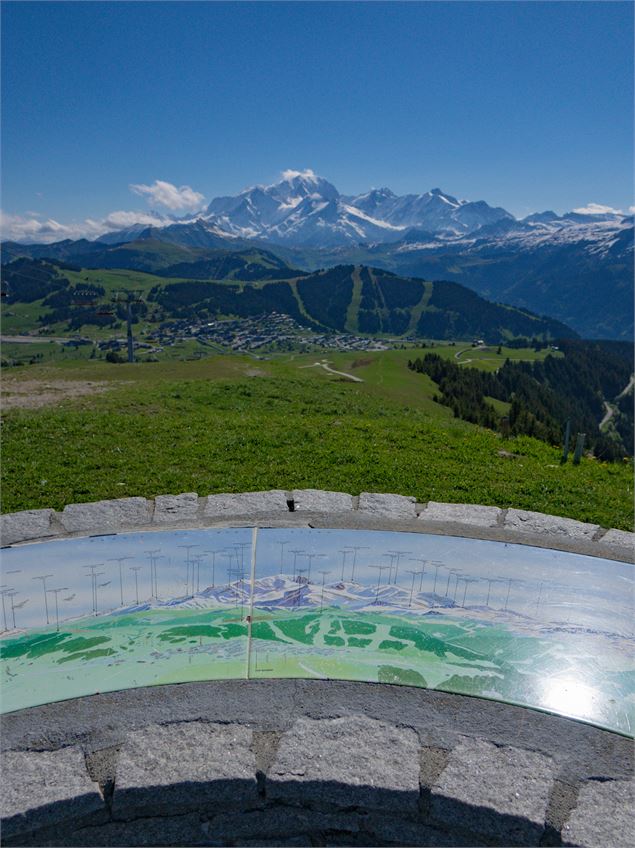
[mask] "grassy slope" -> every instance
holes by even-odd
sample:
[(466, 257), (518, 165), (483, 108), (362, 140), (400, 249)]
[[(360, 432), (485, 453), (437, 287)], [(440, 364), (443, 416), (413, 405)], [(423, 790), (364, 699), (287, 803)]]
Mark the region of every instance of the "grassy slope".
[[(579, 467), (559, 465), (559, 451), (527, 437), (504, 441), (498, 435), (452, 418), (448, 409), (433, 402), (434, 384), (406, 368), (406, 360), (418, 354), (411, 350), (377, 354), (355, 353), (325, 354), (333, 367), (360, 375), (364, 383), (353, 383), (315, 368), (300, 368), (323, 357), (308, 355), (259, 361), (246, 357), (214, 357), (197, 362), (169, 362), (129, 366), (90, 361), (70, 361), (59, 365), (26, 367), (11, 375), (19, 378), (109, 380), (112, 390), (51, 408), (9, 411), (5, 414), (2, 470), (4, 511), (43, 507), (62, 508), (66, 503), (124, 496), (196, 491), (200, 494), (273, 488), (313, 487), (349, 491), (387, 491), (413, 495), (422, 501), (472, 502), (533, 509), (626, 529), (633, 523), (631, 464), (606, 465), (585, 458)], [(461, 348), (434, 348), (451, 356)]]

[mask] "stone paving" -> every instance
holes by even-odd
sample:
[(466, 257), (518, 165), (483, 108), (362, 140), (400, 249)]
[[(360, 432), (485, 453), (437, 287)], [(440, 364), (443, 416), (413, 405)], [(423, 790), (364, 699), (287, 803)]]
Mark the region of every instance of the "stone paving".
[[(242, 709), (235, 709), (236, 683), (194, 684), (118, 693), (42, 707), (6, 716), (5, 743), (13, 747), (3, 753), (2, 831), (4, 845), (114, 845), (319, 845), (508, 846), (567, 845), (588, 848), (621, 848), (632, 844), (633, 824), (632, 743), (628, 739), (566, 719), (464, 697), (372, 684), (341, 684), (324, 681), (270, 681), (265, 684), (241, 683)], [(66, 729), (60, 719), (57, 736), (46, 715), (71, 715)], [(93, 724), (70, 727), (80, 705)], [(285, 691), (287, 712), (280, 710), (279, 683)], [(473, 720), (470, 711), (483, 714)]]

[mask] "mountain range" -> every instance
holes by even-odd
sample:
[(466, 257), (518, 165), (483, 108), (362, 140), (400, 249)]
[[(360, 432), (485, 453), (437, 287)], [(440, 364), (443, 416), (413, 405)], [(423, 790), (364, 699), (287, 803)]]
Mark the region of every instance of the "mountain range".
[[(395, 612), (428, 613), (433, 608), (451, 608), (458, 605), (451, 598), (430, 592), (417, 592), (392, 584), (369, 586), (347, 581), (337, 581), (323, 585), (310, 582), (303, 578), (293, 578), (287, 574), (256, 578), (253, 589), (253, 607), (263, 609), (287, 609), (331, 607), (342, 607), (352, 611), (371, 611), (379, 609)], [(252, 593), (250, 581), (242, 579), (217, 587), (208, 587), (194, 594), (163, 601), (154, 599), (117, 610), (116, 614), (126, 614), (153, 609), (178, 608), (183, 609), (203, 609), (221, 606), (235, 607), (252, 604)]]
[[(277, 184), (251, 187), (234, 196), (216, 197), (199, 215), (178, 221), (167, 218), (162, 226), (135, 225), (90, 241), (84, 239), (32, 246), (7, 241), (2, 245), (3, 263), (20, 256), (60, 259), (95, 267), (119, 267), (158, 271), (156, 267), (140, 266), (134, 252), (148, 255), (150, 244), (176, 245), (198, 253), (176, 257), (171, 264), (183, 263), (180, 275), (205, 279), (218, 278), (218, 255), (206, 269), (204, 251), (265, 249), (294, 268), (310, 271), (342, 264), (366, 264), (408, 277), (458, 282), (495, 301), (503, 302), (556, 318), (587, 338), (631, 339), (633, 331), (633, 216), (609, 211), (590, 214), (574, 211), (561, 215), (549, 210), (518, 219), (502, 208), (480, 201), (461, 200), (436, 188), (421, 194), (397, 195), (385, 187), (354, 196), (341, 195), (334, 185), (310, 171), (287, 171)], [(120, 248), (134, 242), (134, 248)]]
[(468, 235), (468, 243), (496, 238), (523, 248), (550, 240), (560, 243), (598, 242), (597, 250), (601, 252), (610, 248), (611, 234), (619, 234), (633, 225), (633, 216), (614, 212), (582, 213), (574, 211), (561, 215), (549, 210), (518, 219), (501, 207), (493, 207), (483, 200), (471, 201), (456, 198), (436, 187), (422, 194), (397, 195), (386, 187), (351, 196), (341, 195), (332, 183), (308, 170), (303, 172), (287, 171), (283, 179), (271, 185), (249, 187), (237, 195), (214, 198), (204, 211), (191, 218), (178, 221), (166, 219), (163, 227), (136, 224), (128, 228), (101, 236), (98, 240), (110, 244), (155, 236), (163, 229), (162, 239), (185, 243), (186, 236), (191, 246), (220, 247), (223, 239), (261, 240), (278, 245), (319, 249), (398, 242), (420, 244), (431, 239), (438, 244), (464, 244)]
[(416, 227), (450, 235), (459, 235), (501, 220), (514, 219), (505, 209), (491, 207), (483, 201), (473, 202), (458, 200), (436, 188), (423, 194), (395, 195), (389, 188), (375, 189), (357, 196), (341, 196), (335, 186), (310, 171), (300, 172), (287, 172), (281, 181), (273, 185), (248, 188), (236, 196), (214, 198), (202, 218), (219, 231), (244, 238), (260, 238), (274, 243), (298, 246), (329, 247), (371, 241), (396, 241), (411, 228)]

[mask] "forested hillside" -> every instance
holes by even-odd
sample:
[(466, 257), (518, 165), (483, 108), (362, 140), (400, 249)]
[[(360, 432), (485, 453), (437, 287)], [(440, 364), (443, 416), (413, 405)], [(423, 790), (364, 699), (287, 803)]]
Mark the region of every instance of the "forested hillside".
[[(451, 408), (456, 417), (512, 435), (531, 435), (554, 445), (561, 444), (565, 422), (570, 420), (573, 433), (586, 433), (586, 444), (600, 459), (613, 460), (633, 455), (633, 398), (631, 380), (633, 357), (633, 345), (616, 342), (589, 342), (578, 340), (561, 340), (560, 345), (565, 357), (548, 356), (541, 362), (506, 362), (495, 374), (461, 366), (431, 353), (408, 363), (411, 369), (428, 375), (439, 387), (438, 401)], [(508, 412), (503, 412), (491, 401), (500, 401), (509, 405)], [(607, 407), (613, 412), (601, 430), (600, 424), (605, 418)]]
[[(117, 271), (116, 281), (109, 270), (91, 269), (88, 275), (79, 266), (39, 259), (18, 258), (4, 267), (7, 306), (31, 303), (32, 329), (68, 322), (66, 328), (57, 326), (57, 331), (76, 330), (85, 325), (109, 326), (124, 318), (121, 307), (104, 310), (102, 301), (110, 297), (114, 286), (126, 288), (126, 273), (130, 273), (130, 288), (143, 288), (143, 301), (135, 309), (135, 316), (154, 323), (174, 317), (196, 320), (209, 317), (250, 317), (275, 312), (286, 313), (305, 326), (351, 333), (399, 337), (449, 339), (482, 339), (492, 344), (519, 338), (544, 340), (575, 336), (574, 331), (559, 322), (512, 307), (491, 303), (456, 283), (401, 278), (389, 272), (362, 266), (345, 265), (307, 275), (276, 265), (275, 257), (219, 251), (217, 258), (201, 260), (208, 274), (216, 267), (219, 280), (202, 279), (164, 278), (168, 270), (177, 268), (189, 276), (197, 262), (172, 265), (152, 274)], [(124, 247), (134, 250), (134, 242)], [(278, 273), (284, 277), (272, 279)]]

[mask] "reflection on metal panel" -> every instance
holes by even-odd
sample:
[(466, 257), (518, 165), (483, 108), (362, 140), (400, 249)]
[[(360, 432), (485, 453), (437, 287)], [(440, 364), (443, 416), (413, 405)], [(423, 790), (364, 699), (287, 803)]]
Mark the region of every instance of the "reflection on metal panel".
[(147, 532), (47, 542), (3, 550), (2, 588), (2, 711), (99, 692), (162, 683), (231, 678), (296, 677), (358, 680), (412, 685), (489, 698), (559, 713), (633, 735), (633, 565), (526, 546), (459, 538), (378, 531), (244, 528)]

